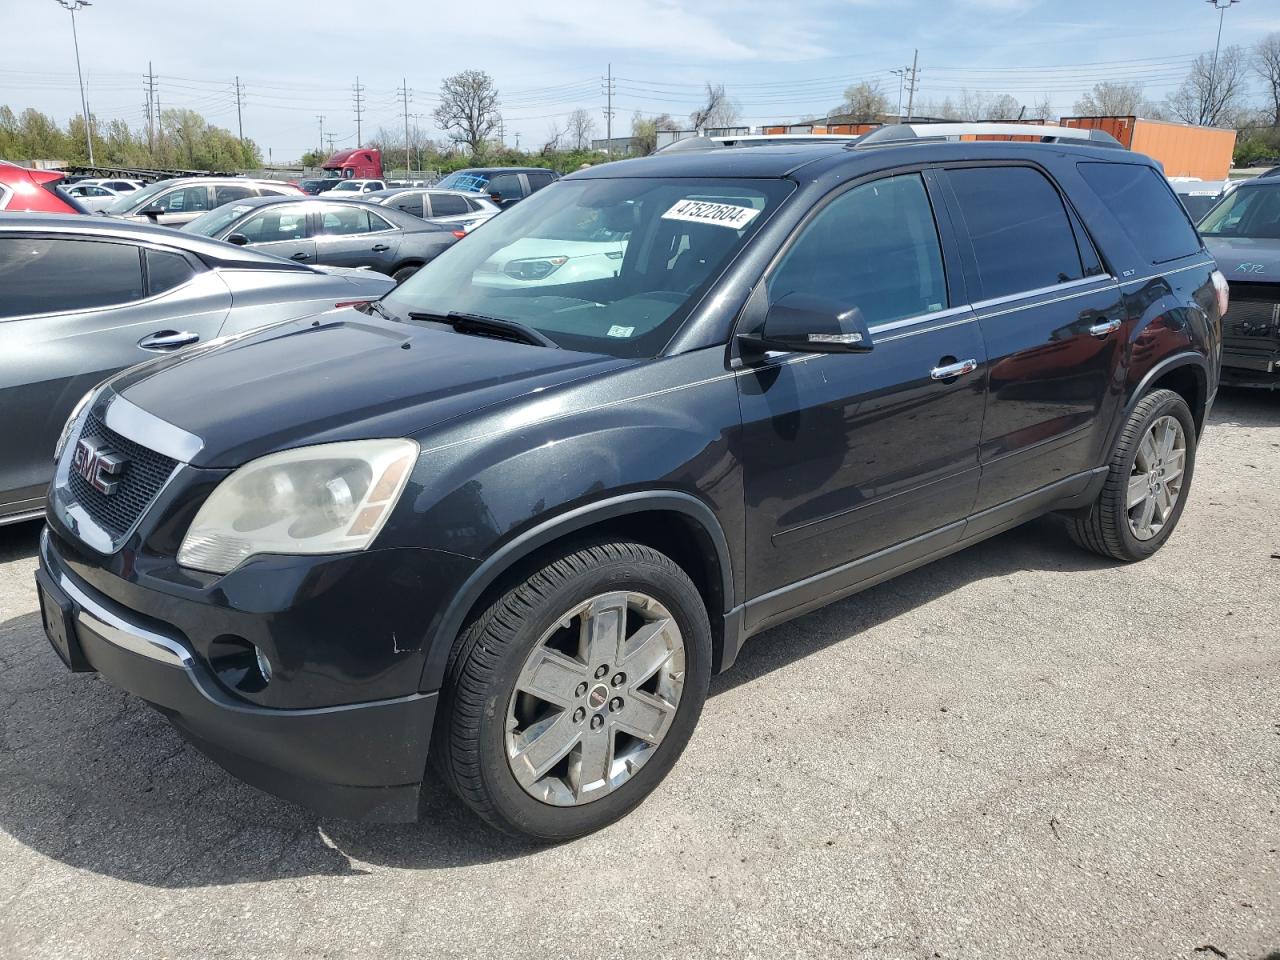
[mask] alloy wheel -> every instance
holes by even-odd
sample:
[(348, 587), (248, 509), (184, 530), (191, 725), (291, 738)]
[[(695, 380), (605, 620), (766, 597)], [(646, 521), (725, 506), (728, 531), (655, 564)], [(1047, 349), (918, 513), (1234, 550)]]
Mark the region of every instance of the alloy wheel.
[(668, 609), (651, 596), (630, 590), (597, 595), (572, 608), (540, 638), (525, 661), (509, 701), (504, 741), (512, 774), (528, 794), (551, 805), (570, 806), (585, 804), (615, 791), (634, 776), (658, 748), (676, 716), (685, 677), (685, 648), (681, 631)]
[(1181, 422), (1173, 416), (1166, 415), (1158, 418), (1151, 424), (1139, 444), (1130, 476), (1126, 502), (1130, 530), (1137, 539), (1145, 541), (1153, 538), (1161, 532), (1172, 516), (1182, 491), (1186, 457), (1186, 436)]

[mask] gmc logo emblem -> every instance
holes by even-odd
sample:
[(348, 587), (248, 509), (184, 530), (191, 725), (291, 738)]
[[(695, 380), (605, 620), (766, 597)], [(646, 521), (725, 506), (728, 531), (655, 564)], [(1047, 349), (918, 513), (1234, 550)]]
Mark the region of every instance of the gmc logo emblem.
[(116, 478), (123, 472), (129, 461), (89, 439), (80, 439), (75, 448), (70, 468), (80, 475), (95, 489), (106, 495), (114, 494), (119, 482)]

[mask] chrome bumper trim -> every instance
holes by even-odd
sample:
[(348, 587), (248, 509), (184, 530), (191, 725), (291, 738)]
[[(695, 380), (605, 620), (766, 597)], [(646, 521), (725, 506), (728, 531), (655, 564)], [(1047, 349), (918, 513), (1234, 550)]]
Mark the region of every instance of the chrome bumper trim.
[(181, 644), (169, 638), (132, 624), (103, 607), (68, 577), (50, 557), (50, 534), (47, 528), (41, 532), (40, 550), (44, 568), (60, 587), (77, 605), (77, 621), (83, 627), (114, 646), (176, 668), (184, 669), (193, 662), (192, 654)]

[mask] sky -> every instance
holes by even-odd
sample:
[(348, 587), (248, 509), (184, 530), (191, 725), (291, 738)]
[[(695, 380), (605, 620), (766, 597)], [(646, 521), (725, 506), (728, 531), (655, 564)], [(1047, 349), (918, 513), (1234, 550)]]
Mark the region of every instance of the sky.
[[(607, 70), (615, 77), (614, 136), (627, 135), (635, 111), (684, 119), (700, 102), (704, 82), (722, 83), (750, 125), (822, 114), (840, 102), (842, 89), (861, 80), (878, 82), (896, 108), (900, 79), (890, 71), (909, 66), (919, 50), (919, 103), (959, 97), (964, 90), (1011, 94), (1029, 107), (1047, 96), (1058, 113), (1069, 113), (1081, 93), (1101, 79), (1137, 81), (1155, 101), (1178, 85), (1195, 55), (1213, 49), (1220, 17), (1206, 0), (948, 0), (577, 0), (573, 1), (487, 0), (482, 4), (383, 0), (367, 5), (321, 0), (306, 3), (95, 0), (76, 16), (90, 110), (101, 120), (120, 118), (139, 128), (145, 119), (144, 76), (152, 63), (162, 107), (187, 107), (234, 132), (237, 128), (235, 79), (243, 85), (242, 129), (272, 161), (283, 164), (320, 145), (321, 122), (338, 150), (358, 143), (352, 89), (358, 78), (364, 93), (363, 137), (405, 128), (401, 84), (408, 87), (410, 123), (434, 138), (443, 136), (431, 120), (442, 78), (463, 69), (486, 70), (500, 89), (506, 144), (525, 148), (542, 145), (575, 107), (588, 109), (604, 137)], [(57, 0), (0, 0), (0, 22), (7, 26), (0, 67), (0, 105), (37, 108), (64, 121), (80, 109), (70, 17)], [(1280, 27), (1280, 0), (1241, 0), (1223, 16), (1222, 44), (1247, 44)]]

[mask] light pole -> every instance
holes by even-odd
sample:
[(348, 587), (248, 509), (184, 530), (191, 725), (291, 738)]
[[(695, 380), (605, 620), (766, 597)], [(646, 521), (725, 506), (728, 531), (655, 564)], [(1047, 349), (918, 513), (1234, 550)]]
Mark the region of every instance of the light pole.
[(56, 0), (62, 7), (70, 12), (73, 31), (73, 39), (82, 107), (82, 114), (85, 126), (89, 162), (90, 166), (95, 165), (93, 150), (91, 124), (88, 112), (78, 46), (78, 37), (75, 16), (77, 10), (91, 6), (90, 0)]
[(902, 102), (903, 86), (906, 74), (910, 68), (891, 69), (889, 72), (899, 78), (899, 91), (897, 107), (897, 122), (902, 122)]
[(1212, 63), (1206, 108), (1202, 113), (1202, 119), (1206, 124), (1212, 119), (1216, 119), (1215, 99), (1216, 95), (1216, 71), (1219, 54), (1224, 17), (1227, 9), (1239, 2), (1239, 0), (1206, 0), (1213, 8), (1219, 12), (1219, 24)]

